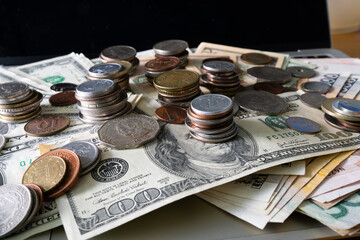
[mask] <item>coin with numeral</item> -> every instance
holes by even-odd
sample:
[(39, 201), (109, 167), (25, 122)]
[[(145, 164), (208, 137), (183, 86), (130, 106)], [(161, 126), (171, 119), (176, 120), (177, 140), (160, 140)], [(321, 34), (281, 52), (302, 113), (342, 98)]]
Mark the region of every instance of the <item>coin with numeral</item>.
[(45, 136), (49, 136), (64, 130), (65, 129), (69, 126), (70, 122), (70, 118), (64, 115), (45, 115), (36, 118), (28, 122), (24, 127), (25, 132), (29, 135), (31, 136), (40, 137)]

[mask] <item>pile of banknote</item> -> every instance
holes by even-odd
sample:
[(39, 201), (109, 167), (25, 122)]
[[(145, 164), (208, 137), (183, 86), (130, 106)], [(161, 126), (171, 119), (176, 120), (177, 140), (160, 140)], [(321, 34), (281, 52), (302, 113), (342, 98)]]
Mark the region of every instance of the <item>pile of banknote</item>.
[[(57, 152), (61, 147), (85, 141), (95, 145), (99, 152), (94, 153), (91, 161), (86, 162), (85, 173), (69, 191), (52, 201), (45, 201), (36, 216), (24, 228), (20, 220), (12, 239), (21, 239), (63, 225), (68, 239), (86, 239), (94, 237), (177, 200), (194, 194), (229, 213), (262, 229), (270, 222), (282, 223), (296, 210), (318, 220), (343, 236), (358, 231), (360, 221), (358, 211), (360, 211), (357, 170), (358, 149), (360, 145), (359, 132), (336, 128), (325, 121), (321, 106), (310, 106), (308, 98), (302, 98), (313, 85), (304, 83), (321, 82), (330, 86), (327, 92), (315, 92), (326, 99), (337, 98), (357, 100), (360, 89), (359, 72), (360, 61), (356, 59), (291, 59), (288, 55), (226, 46), (202, 42), (193, 53), (188, 51), (185, 44), (182, 52), (169, 52), (173, 55), (186, 55), (186, 70), (200, 76), (204, 58), (229, 58), (241, 71), (240, 82), (246, 98), (255, 104), (248, 104), (238, 96), (240, 110), (232, 117), (238, 134), (227, 141), (219, 143), (204, 143), (193, 138), (185, 124), (160, 123), (161, 128), (150, 120), (139, 116), (147, 115), (154, 120), (156, 110), (163, 106), (158, 98), (159, 89), (147, 80), (145, 64), (159, 54), (166, 55), (158, 45), (153, 50), (137, 53), (126, 46), (130, 58), (122, 61), (140, 61), (130, 80), (130, 90), (127, 94), (127, 99), (136, 113), (109, 121), (105, 125), (87, 124), (80, 120), (77, 104), (66, 106), (52, 106), (49, 102), (49, 97), (54, 94), (54, 84), (64, 83), (80, 85), (88, 81), (89, 71), (100, 59), (89, 60), (84, 55), (72, 53), (68, 55), (12, 68), (0, 68), (0, 83), (21, 82), (43, 94), (44, 98), (41, 104), (42, 115), (63, 115), (68, 117), (70, 122), (66, 129), (51, 136), (30, 136), (24, 130), (25, 123), (11, 124), (0, 122), (0, 133), (8, 139), (0, 155), (0, 185), (16, 184), (21, 183), (25, 172), (38, 157), (52, 150)], [(299, 117), (312, 120), (320, 126), (320, 131), (306, 132), (292, 128), (286, 120)], [(271, 72), (283, 76), (275, 88), (269, 76), (254, 76), (246, 73), (253, 67), (264, 68), (281, 68)], [(266, 90), (280, 89), (273, 104), (259, 102), (258, 89)], [(182, 93), (178, 86), (162, 85), (154, 80), (162, 93)], [(119, 135), (128, 137), (134, 144), (132, 148), (115, 143)], [(345, 113), (357, 114), (358, 105), (342, 103)], [(199, 84), (191, 81), (184, 88), (195, 94)], [(109, 55), (105, 49), (100, 55), (103, 61), (118, 60), (113, 58), (106, 60)], [(299, 68), (309, 73), (315, 72), (315, 76), (299, 75)], [(259, 81), (269, 84), (254, 88)], [(283, 72), (290, 67), (297, 67), (291, 71)], [(27, 199), (32, 199), (27, 190)]]

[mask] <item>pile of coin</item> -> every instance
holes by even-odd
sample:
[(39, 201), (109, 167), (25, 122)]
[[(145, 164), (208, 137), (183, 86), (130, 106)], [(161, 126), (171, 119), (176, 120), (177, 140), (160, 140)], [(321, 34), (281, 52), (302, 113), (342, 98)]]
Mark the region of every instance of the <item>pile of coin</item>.
[(117, 46), (112, 46), (105, 49), (101, 51), (100, 56), (99, 56), (102, 62), (123, 61), (127, 61), (131, 63), (131, 68), (129, 72), (130, 75), (134, 73), (136, 69), (139, 64), (139, 60), (136, 56), (137, 53), (136, 49), (130, 46), (122, 45), (115, 45)]
[(3, 238), (12, 234), (23, 228), (28, 225), (38, 212), (43, 202), (43, 197), (41, 189), (37, 185), (31, 184), (26, 185), (10, 183), (0, 186), (0, 201), (1, 205), (0, 232), (0, 238)]
[(106, 79), (110, 79), (112, 80), (121, 87), (121, 89), (125, 91), (130, 90), (129, 81), (130, 76), (129, 73), (131, 70), (132, 66), (130, 62), (126, 61), (116, 61), (112, 62), (102, 63), (92, 66), (88, 71), (88, 79), (91, 80)]
[(43, 98), (43, 95), (35, 90), (29, 88), (28, 84), (17, 82), (10, 82), (6, 83), (0, 84), (0, 121), (8, 123), (19, 123), (26, 122), (33, 118), (41, 114), (41, 109), (40, 104)]
[(180, 40), (167, 40), (156, 43), (153, 47), (153, 49), (155, 53), (155, 57), (157, 58), (161, 58), (165, 57), (172, 56), (176, 57), (180, 59), (180, 63), (179, 67), (182, 68), (186, 68), (184, 67), (188, 64), (188, 60), (187, 58), (189, 54), (187, 50), (186, 49), (188, 48), (188, 44), (186, 41)]
[(198, 97), (191, 101), (191, 104), (187, 112), (187, 117), (185, 122), (186, 127), (190, 130), (190, 135), (195, 139), (203, 142), (212, 143), (218, 143), (227, 141), (237, 136), (238, 128), (233, 119), (233, 117), (239, 109), (237, 105), (228, 97), (220, 94), (207, 94)]
[(326, 122), (331, 126), (342, 130), (356, 132), (360, 132), (360, 101), (358, 100), (347, 99), (337, 98), (329, 98), (322, 102), (321, 108), (325, 113), (324, 118)]
[(120, 86), (114, 83), (114, 81), (107, 79), (99, 79), (85, 82), (79, 85), (76, 89), (76, 94), (75, 96), (78, 101), (77, 106), (79, 110), (79, 117), (83, 122), (93, 124), (101, 124), (110, 119), (121, 116), (128, 113), (132, 110), (132, 106), (127, 100), (127, 93), (121, 90)]
[(174, 105), (182, 107), (188, 107), (192, 99), (200, 95), (199, 82), (199, 75), (195, 72), (189, 70), (177, 69), (161, 74), (154, 79), (153, 85), (157, 89), (158, 93), (158, 98), (159, 102), (163, 105)]
[(152, 83), (155, 77), (156, 77), (165, 72), (175, 69), (179, 68), (180, 64), (180, 59), (176, 57), (170, 56), (166, 57), (165, 57), (153, 59), (148, 61), (145, 65), (145, 75), (148, 81)]
[(200, 78), (200, 85), (211, 93), (215, 93), (230, 96), (234, 96), (237, 92), (241, 90), (242, 86), (240, 84), (239, 74), (239, 70), (236, 66), (231, 60), (227, 59), (221, 60), (213, 60), (203, 61), (202, 65), (200, 69), (203, 73)]

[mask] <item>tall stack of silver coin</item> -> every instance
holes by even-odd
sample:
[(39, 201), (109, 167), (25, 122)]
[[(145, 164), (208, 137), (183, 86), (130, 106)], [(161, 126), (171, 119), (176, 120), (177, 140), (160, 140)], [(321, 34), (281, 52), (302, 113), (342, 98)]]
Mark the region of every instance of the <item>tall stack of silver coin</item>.
[(237, 105), (228, 97), (220, 94), (207, 94), (198, 97), (191, 101), (191, 103), (187, 113), (187, 117), (185, 121), (185, 125), (190, 131), (190, 135), (195, 139), (203, 142), (212, 143), (218, 143), (227, 141), (237, 136), (238, 128), (236, 124), (233, 120), (233, 117), (239, 109)]
[(130, 46), (122, 45), (115, 45), (117, 46), (112, 46), (105, 49), (101, 52), (99, 57), (102, 62), (123, 61), (127, 61), (131, 63), (132, 65), (131, 70), (130, 68), (129, 74), (132, 75), (135, 71), (137, 67), (139, 64), (139, 60), (136, 56), (137, 52), (136, 49)]
[(188, 63), (188, 59), (187, 58), (189, 54), (189, 53), (186, 49), (188, 48), (188, 44), (186, 41), (180, 40), (167, 40), (156, 43), (153, 47), (153, 49), (155, 53), (155, 57), (158, 58), (166, 57), (171, 56), (178, 57), (180, 60), (180, 68), (185, 68)]
[(90, 80), (105, 79), (110, 79), (120, 86), (122, 90), (126, 91), (130, 89), (129, 83), (129, 79), (130, 77), (129, 73), (132, 67), (131, 63), (127, 61), (115, 61), (113, 62), (102, 63), (92, 66), (88, 71), (88, 79)]
[(2, 207), (1, 212), (3, 213), (0, 219), (0, 237), (1, 239), (14, 233), (23, 228), (30, 223), (37, 213), (42, 203), (42, 196), (37, 193), (33, 188), (20, 184), (15, 184), (11, 183), (0, 186), (0, 202), (2, 203)]
[(240, 70), (236, 66), (231, 60), (207, 60), (209, 61), (204, 61), (200, 69), (204, 73), (200, 79), (200, 85), (207, 90), (202, 91), (207, 92), (221, 94), (229, 96), (233, 96), (242, 89), (240, 82), (239, 76)]
[(121, 116), (128, 113), (132, 110), (132, 106), (127, 100), (127, 93), (121, 90), (121, 88), (111, 80), (107, 79), (99, 79), (85, 82), (81, 84), (76, 88), (76, 92), (75, 96), (78, 101), (77, 106), (79, 110), (79, 116), (82, 121), (86, 123), (95, 124), (102, 124), (106, 121), (113, 118)]
[(0, 85), (0, 121), (8, 123), (19, 123), (26, 122), (33, 118), (37, 117), (41, 113), (41, 109), (40, 104), (43, 98), (43, 95), (35, 90), (29, 88), (28, 84), (17, 82), (10, 82), (1, 84)]
[(356, 132), (360, 132), (360, 101), (358, 100), (347, 99), (335, 98), (330, 98), (322, 102), (321, 108), (325, 113), (324, 118), (326, 122), (331, 126), (342, 130)]

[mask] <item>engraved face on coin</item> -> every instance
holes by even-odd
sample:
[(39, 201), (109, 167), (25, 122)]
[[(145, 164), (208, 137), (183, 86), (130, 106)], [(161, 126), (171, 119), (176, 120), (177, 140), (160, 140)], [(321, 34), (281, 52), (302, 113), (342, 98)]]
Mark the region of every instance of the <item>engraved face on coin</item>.
[(206, 70), (217, 73), (232, 72), (236, 70), (236, 65), (230, 62), (224, 61), (207, 61), (203, 63), (202, 67)]
[(112, 46), (105, 49), (101, 52), (100, 57), (106, 61), (112, 61), (121, 60), (130, 61), (134, 59), (136, 55), (136, 49), (130, 46), (122, 45), (118, 45), (116, 46)]
[(51, 89), (51, 90), (59, 92), (60, 91), (75, 91), (77, 86), (76, 84), (70, 83), (57, 83), (59, 84), (54, 84), (50, 87)]
[(90, 142), (86, 141), (76, 141), (68, 143), (60, 149), (67, 149), (72, 151), (77, 154), (80, 160), (81, 164), (81, 169), (84, 170), (91, 166), (98, 158), (99, 152), (100, 152), (96, 145)]
[(156, 119), (143, 115), (132, 114), (119, 118), (113, 119), (108, 121), (102, 125), (98, 132), (99, 139), (103, 144), (115, 149), (126, 149), (139, 147), (145, 143), (150, 141), (155, 138), (160, 131), (159, 125)]
[(25, 132), (29, 135), (32, 136), (38, 137), (45, 136), (49, 136), (59, 132), (65, 129), (69, 126), (70, 122), (70, 120), (67, 116), (63, 115), (46, 115), (39, 117), (32, 120), (27, 123), (24, 127)]
[(321, 106), (322, 102), (326, 100), (327, 98), (321, 94), (319, 93), (305, 93), (300, 96), (300, 101), (306, 105), (310, 107), (317, 108), (321, 108)]
[(317, 133), (321, 131), (321, 128), (319, 124), (309, 119), (301, 117), (290, 117), (286, 119), (286, 125), (292, 129), (304, 133), (313, 134)]
[(153, 47), (153, 48), (156, 54), (165, 55), (175, 55), (180, 53), (186, 50), (187, 47), (188, 49), (188, 44), (186, 41), (180, 40), (166, 40), (156, 43)]
[(286, 71), (290, 72), (293, 77), (304, 78), (311, 78), (315, 76), (316, 74), (317, 73), (313, 70), (309, 68), (297, 66), (292, 66), (294, 67), (287, 67)]
[(223, 95), (217, 94), (207, 94), (198, 97), (191, 101), (191, 109), (195, 114), (208, 115), (218, 115), (227, 112), (233, 108), (233, 101), (228, 97)]
[(173, 106), (169, 105), (168, 106), (164, 106), (157, 109), (156, 108), (155, 114), (157, 118), (165, 122), (176, 124), (181, 124), (185, 122), (185, 119), (187, 115), (187, 113), (185, 109), (177, 106)]
[(88, 71), (90, 76), (99, 77), (111, 75), (116, 73), (122, 69), (122, 67), (120, 64), (114, 63), (103, 63), (92, 66)]
[(85, 82), (79, 85), (76, 89), (76, 95), (80, 97), (96, 97), (107, 94), (114, 90), (115, 88), (115, 84), (112, 80), (106, 79), (97, 79), (99, 80), (94, 80)]
[(60, 183), (64, 177), (66, 172), (66, 165), (63, 159), (59, 157), (53, 156), (49, 156), (47, 157), (39, 158), (38, 160), (33, 162), (28, 168), (25, 172), (22, 179), (22, 184), (36, 184), (45, 192), (49, 191), (56, 187)]
[(322, 82), (305, 82), (301, 84), (301, 88), (304, 92), (317, 93), (326, 93), (330, 90), (331, 86), (329, 84)]
[(285, 83), (291, 80), (291, 76), (292, 77), (290, 73), (282, 69), (268, 66), (264, 67), (254, 67), (247, 69), (247, 74), (252, 77), (256, 79), (259, 82), (267, 81), (274, 82)]
[(269, 64), (272, 60), (273, 59), (269, 56), (265, 54), (261, 53), (254, 52), (250, 52), (241, 55), (240, 58), (243, 62), (254, 65), (264, 65)]
[(3, 99), (11, 98), (19, 96), (25, 93), (28, 89), (28, 85), (24, 83), (16, 82), (8, 82), (10, 83), (6, 83), (0, 84), (0, 98)]
[(76, 103), (77, 101), (75, 97), (75, 92), (73, 91), (64, 91), (66, 92), (62, 92), (52, 95), (49, 99), (49, 101), (52, 106), (68, 106)]

